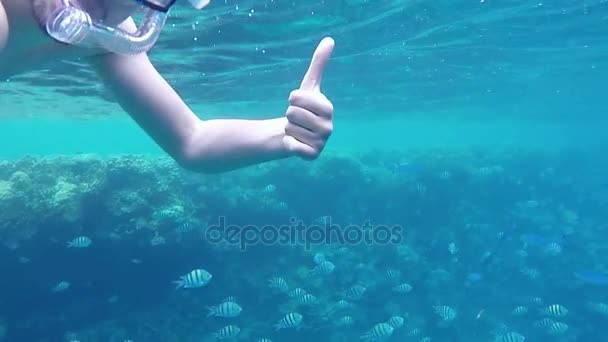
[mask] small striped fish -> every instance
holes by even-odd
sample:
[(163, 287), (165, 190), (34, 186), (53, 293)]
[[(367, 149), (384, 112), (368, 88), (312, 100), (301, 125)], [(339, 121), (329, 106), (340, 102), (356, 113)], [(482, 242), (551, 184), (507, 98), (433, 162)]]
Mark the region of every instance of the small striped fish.
[(356, 300), (361, 299), (367, 290), (367, 288), (361, 285), (357, 284), (347, 290), (345, 294), (346, 298), (352, 300)]
[(411, 331), (406, 334), (411, 337), (417, 336), (422, 334), (422, 329), (418, 328), (413, 328), (415, 329), (409, 330)]
[(393, 281), (398, 281), (401, 276), (401, 271), (396, 270), (391, 268), (391, 269), (386, 270), (386, 279)]
[(66, 290), (70, 287), (70, 283), (66, 281), (61, 281), (51, 289), (51, 291), (56, 293), (58, 292), (62, 292)]
[(392, 288), (393, 291), (399, 293), (407, 293), (411, 292), (413, 288), (410, 284), (406, 283), (402, 283), (402, 284), (397, 285)]
[(559, 335), (565, 333), (568, 329), (569, 328), (567, 324), (560, 322), (555, 322), (549, 327), (548, 332), (553, 335)]
[(68, 248), (85, 248), (89, 247), (92, 243), (92, 241), (89, 237), (83, 236), (79, 236), (68, 242), (67, 245)]
[(289, 290), (288, 296), (291, 298), (296, 298), (304, 296), (306, 293), (307, 292), (303, 289), (301, 288), (296, 288), (290, 291)]
[(225, 298), (221, 301), (224, 302), (235, 302), (236, 304), (237, 300), (236, 302), (236, 297), (232, 296), (230, 296)]
[(524, 342), (526, 338), (522, 335), (516, 332), (510, 332), (508, 333), (498, 337), (495, 341), (496, 342)]
[(284, 278), (278, 277), (273, 277), (268, 280), (269, 287), (273, 289), (277, 290), (281, 292), (287, 292), (289, 289), (288, 285)]
[(296, 312), (293, 312), (289, 313), (281, 319), (274, 325), (276, 331), (277, 330), (288, 328), (295, 328), (299, 327), (302, 323), (303, 319), (302, 315)]
[(386, 275), (387, 279), (391, 280), (395, 280), (400, 278), (401, 276), (401, 272), (397, 270), (393, 269), (389, 269), (386, 271)]
[(403, 317), (399, 316), (393, 316), (386, 322), (394, 328), (397, 328), (402, 327), (405, 321), (405, 320)]
[(351, 316), (344, 316), (340, 318), (339, 318), (337, 322), (337, 325), (342, 326), (352, 326), (354, 323), (354, 318)]
[(236, 337), (239, 333), (240, 332), (240, 328), (238, 326), (234, 325), (229, 325), (222, 328), (213, 334), (214, 337), (219, 340), (225, 339), (232, 338)]
[(523, 275), (533, 280), (538, 278), (540, 273), (537, 269), (533, 268), (525, 268), (525, 267), (520, 270), (520, 271)]
[(272, 193), (276, 191), (277, 187), (273, 184), (267, 184), (262, 190), (263, 193)]
[(531, 297), (527, 299), (529, 300), (529, 302), (535, 305), (542, 305), (543, 303), (543, 302), (542, 298), (538, 297)]
[(224, 302), (216, 306), (208, 307), (209, 312), (208, 317), (212, 316), (229, 318), (230, 317), (235, 317), (239, 316), (242, 311), (242, 307), (238, 304), (234, 302), (228, 301), (229, 302)]
[(183, 276), (181, 276), (179, 280), (172, 282), (176, 284), (176, 289), (183, 288), (195, 288), (202, 287), (208, 284), (211, 279), (212, 279), (212, 275), (207, 271), (203, 269), (196, 269)]
[(382, 340), (386, 339), (392, 335), (394, 331), (394, 329), (390, 324), (386, 323), (379, 323), (374, 326), (370, 331), (360, 337), (362, 340), (369, 341), (375, 341)]
[(255, 341), (257, 342), (272, 342), (272, 340), (268, 338), (260, 338)]
[(561, 245), (555, 242), (552, 242), (545, 247), (544, 250), (545, 253), (552, 256), (556, 256), (562, 253), (562, 249)]
[(433, 308), (436, 314), (440, 316), (443, 321), (451, 321), (455, 319), (456, 315), (456, 311), (452, 308), (448, 306), (444, 305), (440, 306), (434, 306)]
[(568, 310), (563, 306), (559, 304), (553, 304), (549, 306), (541, 311), (541, 314), (548, 316), (557, 317), (563, 317), (567, 315), (568, 314)]
[(534, 322), (534, 326), (538, 328), (544, 329), (548, 329), (555, 321), (554, 321), (551, 319), (546, 317), (542, 319)]
[(600, 302), (590, 302), (587, 304), (587, 308), (599, 314), (604, 315), (608, 315), (608, 304)]
[(515, 315), (519, 316), (524, 315), (528, 312), (528, 308), (524, 306), (519, 306), (512, 310), (512, 314)]
[(313, 295), (311, 294), (306, 293), (308, 294), (305, 294), (298, 299), (298, 303), (302, 305), (313, 305), (318, 303), (318, 299)]
[(335, 265), (331, 262), (326, 260), (321, 262), (313, 269), (314, 274), (327, 275), (333, 273), (335, 269)]
[(422, 334), (422, 330), (419, 328), (415, 328), (408, 332), (408, 336), (413, 337), (418, 336)]
[(341, 310), (348, 309), (352, 307), (352, 303), (342, 299), (343, 300), (339, 300), (334, 306), (335, 309), (337, 310)]

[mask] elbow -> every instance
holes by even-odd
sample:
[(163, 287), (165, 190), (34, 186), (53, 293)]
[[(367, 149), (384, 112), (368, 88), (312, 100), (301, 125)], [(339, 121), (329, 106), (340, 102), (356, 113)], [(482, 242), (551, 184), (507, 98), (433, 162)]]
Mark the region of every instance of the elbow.
[(197, 173), (206, 174), (214, 174), (221, 173), (226, 171), (221, 162), (216, 159), (210, 157), (203, 154), (194, 152), (194, 149), (186, 145), (185, 145), (177, 151), (170, 156), (175, 160), (180, 167), (186, 170)]
[(204, 174), (217, 174), (235, 170), (251, 164), (241, 160), (241, 158), (235, 156), (218, 144), (218, 139), (211, 137), (212, 135), (205, 131), (203, 125), (199, 125), (196, 129), (185, 135), (187, 138), (183, 139), (177, 148), (170, 153), (174, 160), (184, 169), (194, 172)]
[(184, 134), (182, 139), (180, 139), (179, 143), (174, 145), (169, 148), (165, 148), (166, 151), (179, 166), (184, 169), (193, 172), (205, 174), (211, 174), (221, 172), (217, 167), (217, 163), (209, 157), (208, 153), (203, 153), (199, 137), (200, 135), (200, 126), (196, 126), (196, 128), (186, 134)]
[(171, 156), (180, 167), (184, 169), (189, 171), (198, 173), (207, 174), (217, 173), (219, 172), (212, 167), (210, 162), (197, 157), (190, 154), (186, 151), (178, 151), (180, 152), (170, 154)]

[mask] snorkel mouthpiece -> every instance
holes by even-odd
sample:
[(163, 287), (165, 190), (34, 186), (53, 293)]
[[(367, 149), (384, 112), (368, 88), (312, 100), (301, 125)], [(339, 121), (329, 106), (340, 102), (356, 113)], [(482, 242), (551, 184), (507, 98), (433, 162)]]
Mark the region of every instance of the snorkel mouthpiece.
[(159, 36), (166, 19), (166, 13), (147, 9), (141, 27), (134, 33), (128, 33), (122, 29), (110, 27), (105, 25), (101, 22), (93, 22), (89, 14), (76, 7), (70, 6), (59, 9), (47, 22), (46, 29), (49, 35), (61, 42), (72, 45), (92, 48), (97, 47), (105, 49), (116, 54), (129, 55), (139, 54), (148, 51), (155, 43)]
[[(156, 42), (165, 23), (169, 9), (177, 0), (143, 0), (137, 1), (142, 3), (141, 10), (144, 16), (141, 24), (135, 33), (129, 33), (121, 29), (108, 26), (101, 21), (93, 21), (88, 13), (70, 4), (68, 0), (63, 0), (63, 5), (50, 15), (46, 24), (46, 32), (56, 40), (71, 45), (87, 47), (98, 47), (117, 54), (132, 55), (148, 52)], [(205, 7), (210, 0), (190, 0), (193, 7)]]
[(52, 32), (57, 34), (50, 34), (54, 38), (65, 43), (77, 45), (83, 41), (86, 37), (87, 33), (85, 28), (91, 26), (92, 24), (90, 16), (86, 13), (74, 7), (65, 7), (50, 17), (46, 24), (47, 32)]

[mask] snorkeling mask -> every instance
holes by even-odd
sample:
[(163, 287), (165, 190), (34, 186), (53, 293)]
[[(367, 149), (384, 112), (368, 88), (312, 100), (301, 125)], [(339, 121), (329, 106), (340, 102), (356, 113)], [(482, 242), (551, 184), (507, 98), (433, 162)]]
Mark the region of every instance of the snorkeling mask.
[[(70, 4), (69, 0), (62, 0), (62, 5), (49, 16), (46, 25), (46, 32), (56, 40), (67, 44), (86, 47), (100, 47), (116, 54), (131, 55), (147, 52), (156, 42), (165, 23), (169, 9), (177, 0), (133, 0), (140, 3), (143, 18), (141, 24), (135, 33), (129, 33), (121, 29), (105, 25), (102, 21), (93, 21), (88, 13)], [(207, 5), (210, 0), (188, 0), (195, 9), (201, 9)]]

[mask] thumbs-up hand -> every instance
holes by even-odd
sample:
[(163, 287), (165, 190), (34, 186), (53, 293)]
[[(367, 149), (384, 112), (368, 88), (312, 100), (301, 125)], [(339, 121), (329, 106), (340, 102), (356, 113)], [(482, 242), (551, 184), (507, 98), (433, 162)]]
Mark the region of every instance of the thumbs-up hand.
[(283, 144), (289, 152), (307, 159), (314, 159), (319, 156), (333, 130), (333, 105), (321, 92), (320, 88), (323, 71), (332, 53), (335, 44), (333, 38), (325, 38), (320, 43), (314, 53), (309, 68), (302, 81), (300, 88), (291, 92), (289, 99), (289, 106), (286, 112), (287, 122)]

